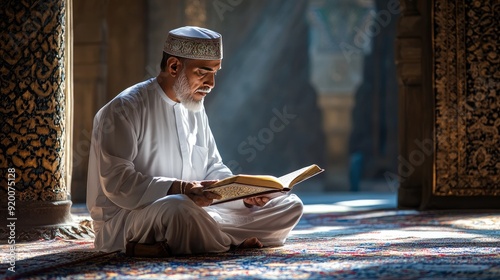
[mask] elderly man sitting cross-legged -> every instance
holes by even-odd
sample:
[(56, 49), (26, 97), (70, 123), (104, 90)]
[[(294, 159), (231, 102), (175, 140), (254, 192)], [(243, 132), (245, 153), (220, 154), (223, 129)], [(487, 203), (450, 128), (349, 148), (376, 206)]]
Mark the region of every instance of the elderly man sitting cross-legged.
[(159, 76), (127, 88), (107, 104), (96, 115), (94, 121), (89, 163), (87, 204), (94, 222), (96, 249), (103, 251), (123, 250), (130, 256), (147, 257), (162, 257), (174, 255), (214, 252), (223, 252), (235, 247), (243, 248), (282, 245), (291, 230), (301, 217), (303, 206), (299, 198), (292, 194), (274, 198), (256, 197), (210, 206), (214, 199), (220, 198), (214, 193), (203, 191), (202, 187), (232, 175), (231, 171), (223, 164), (214, 140), (203, 105), (203, 100), (215, 86), (215, 75), (221, 69), (222, 53), (222, 39), (220, 34), (207, 29), (187, 26), (170, 31), (165, 43)]

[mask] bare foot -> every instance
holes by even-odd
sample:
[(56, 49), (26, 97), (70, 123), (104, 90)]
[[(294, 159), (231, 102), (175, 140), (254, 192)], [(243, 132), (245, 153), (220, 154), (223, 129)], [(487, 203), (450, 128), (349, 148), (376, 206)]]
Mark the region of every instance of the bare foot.
[(247, 239), (238, 246), (238, 249), (257, 248), (262, 248), (263, 246), (263, 245), (256, 237), (252, 237)]

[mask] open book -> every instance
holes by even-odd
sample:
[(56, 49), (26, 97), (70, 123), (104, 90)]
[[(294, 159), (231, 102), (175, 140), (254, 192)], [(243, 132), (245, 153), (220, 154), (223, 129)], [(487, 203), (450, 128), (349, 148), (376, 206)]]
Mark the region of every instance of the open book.
[(250, 175), (242, 174), (229, 177), (209, 186), (208, 186), (203, 189), (209, 191), (219, 194), (223, 197), (219, 200), (215, 200), (211, 205), (249, 197), (269, 194), (281, 192), (287, 192), (291, 190), (293, 186), (307, 179), (324, 171), (317, 165), (313, 164), (277, 178), (277, 177), (266, 175)]

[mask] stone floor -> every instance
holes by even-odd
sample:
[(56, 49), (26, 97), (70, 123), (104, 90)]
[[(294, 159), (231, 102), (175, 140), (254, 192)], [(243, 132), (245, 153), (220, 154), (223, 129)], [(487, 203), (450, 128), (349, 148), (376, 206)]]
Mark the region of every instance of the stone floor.
[(340, 192), (318, 193), (302, 193), (298, 192), (297, 194), (302, 200), (305, 206), (305, 213), (317, 212), (338, 212), (359, 211), (381, 209), (395, 209), (397, 206), (397, 194), (393, 192)]

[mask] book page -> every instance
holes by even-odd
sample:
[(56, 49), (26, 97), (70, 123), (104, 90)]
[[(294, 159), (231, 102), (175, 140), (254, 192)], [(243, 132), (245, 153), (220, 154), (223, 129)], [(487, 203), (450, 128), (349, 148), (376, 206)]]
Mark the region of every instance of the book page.
[(277, 191), (276, 189), (272, 188), (253, 186), (242, 184), (234, 183), (230, 183), (232, 184), (211, 188), (206, 190), (216, 193), (223, 197), (219, 200), (214, 200), (214, 204), (222, 202), (231, 200), (237, 198), (243, 198), (266, 193)]
[(322, 172), (323, 170), (318, 166), (314, 164), (315, 165), (308, 166), (279, 177), (279, 179), (285, 187), (286, 188), (290, 189), (295, 185), (313, 176)]
[(277, 178), (273, 176), (267, 175), (258, 175), (238, 174), (240, 175), (235, 175), (224, 179), (217, 182), (205, 188), (207, 190), (218, 187), (235, 183), (254, 186), (266, 187), (278, 189), (282, 189), (283, 187), (281, 181)]

